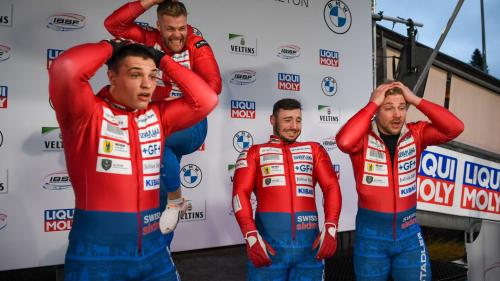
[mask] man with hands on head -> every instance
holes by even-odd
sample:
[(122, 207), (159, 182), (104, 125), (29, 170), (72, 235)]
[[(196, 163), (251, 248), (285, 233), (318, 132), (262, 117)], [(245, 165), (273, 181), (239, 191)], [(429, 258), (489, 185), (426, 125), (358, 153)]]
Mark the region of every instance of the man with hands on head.
[[(49, 70), (49, 92), (61, 130), (68, 172), (71, 179), (75, 198), (75, 210), (65, 262), (65, 280), (154, 280), (174, 281), (179, 278), (167, 247), (167, 238), (159, 230), (160, 209), (159, 200), (160, 165), (164, 139), (173, 132), (191, 126), (206, 117), (217, 104), (217, 95), (199, 76), (174, 61), (160, 51), (138, 44), (116, 41), (103, 41), (74, 46), (53, 61)], [(157, 83), (158, 67), (182, 88), (184, 97), (173, 101), (150, 102)], [(108, 78), (110, 84), (94, 95), (89, 80), (106, 61), (108, 65)]]
[[(116, 37), (130, 39), (163, 51), (174, 60), (198, 74), (218, 95), (221, 91), (222, 84), (218, 66), (211, 48), (203, 38), (194, 34), (191, 26), (187, 24), (187, 10), (182, 2), (167, 0), (141, 0), (125, 4), (111, 14), (105, 21), (104, 25), (109, 32)], [(191, 127), (173, 134), (166, 140), (164, 152), (162, 159), (160, 200), (163, 207), (167, 205), (167, 209), (162, 215), (160, 227), (163, 233), (169, 233), (175, 228), (181, 213), (187, 207), (181, 193), (180, 182), (180, 163), (182, 156), (196, 151), (203, 143), (207, 134), (207, 120), (205, 119)], [(153, 99), (165, 99), (170, 100), (182, 96), (182, 92), (177, 84), (166, 76), (164, 80), (165, 87), (158, 87)], [(157, 28), (144, 28), (134, 22), (141, 14), (157, 4)], [(168, 238), (172, 240), (172, 233)], [(168, 205), (166, 202), (168, 192)]]
[[(336, 141), (340, 150), (349, 154), (352, 162), (358, 196), (358, 212), (356, 218), (356, 235), (354, 249), (354, 265), (356, 280), (387, 280), (390, 273), (395, 281), (431, 280), (430, 260), (419, 225), (416, 220), (417, 188), (417, 175), (422, 151), (428, 146), (445, 143), (457, 137), (463, 130), (463, 123), (448, 110), (438, 105), (417, 96), (401, 82), (388, 82), (377, 87), (370, 97), (369, 103), (351, 118), (342, 128), (336, 136)], [(430, 122), (424, 121), (406, 123), (407, 110), (410, 105), (414, 106), (429, 118)]]
[[(273, 113), (270, 118), (274, 133), (267, 143), (254, 145), (240, 154), (237, 161), (233, 185), (233, 207), (236, 218), (246, 242), (247, 253), (250, 260), (248, 264), (248, 280), (323, 280), (324, 258), (334, 255), (337, 245), (337, 237), (338, 221), (341, 209), (341, 195), (338, 181), (329, 156), (322, 146), (315, 142), (299, 142), (295, 140), (300, 136), (302, 126), (301, 103), (294, 99), (282, 99), (274, 104)], [(320, 185), (324, 199), (325, 220), (320, 233), (315, 198), (315, 190), (316, 182)], [(253, 191), (258, 202), (254, 220), (250, 196)]]

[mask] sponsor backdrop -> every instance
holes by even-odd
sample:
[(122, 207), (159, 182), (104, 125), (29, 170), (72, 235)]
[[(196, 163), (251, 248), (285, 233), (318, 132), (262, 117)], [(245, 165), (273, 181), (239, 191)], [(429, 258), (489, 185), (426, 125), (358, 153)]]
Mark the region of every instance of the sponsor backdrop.
[[(341, 125), (367, 102), (371, 88), (371, 21), (369, 1), (300, 0), (295, 1), (271, 0), (264, 1), (226, 0), (215, 1), (186, 0), (190, 22), (211, 45), (219, 63), (223, 80), (223, 89), (218, 107), (209, 117), (209, 132), (205, 144), (196, 152), (183, 158), (180, 173), (184, 196), (191, 201), (192, 207), (182, 218), (172, 245), (174, 251), (197, 249), (243, 243), (231, 206), (232, 178), (238, 153), (254, 143), (266, 142), (272, 132), (269, 119), (273, 103), (282, 98), (291, 97), (299, 99), (303, 105), (303, 133), (300, 140), (317, 141), (325, 147), (340, 178), (343, 196), (343, 207), (339, 230), (353, 230), (357, 200), (349, 158), (337, 149), (334, 137)], [(48, 95), (48, 80), (47, 69), (53, 59), (69, 48), (78, 44), (111, 38), (103, 25), (104, 18), (127, 1), (97, 1), (44, 0), (36, 2), (25, 0), (1, 0), (0, 6), (0, 183), (0, 270), (50, 265), (63, 263), (74, 212), (74, 196), (66, 169), (60, 132)], [(468, 170), (478, 172), (467, 177), (466, 207), (482, 210), (485, 200), (491, 198), (498, 213), (498, 198), (489, 196), (498, 188), (498, 174), (488, 174), (494, 185), (484, 185), (482, 165), (470, 164)], [(104, 68), (90, 81), (95, 91), (107, 83)], [(448, 179), (430, 178), (431, 187), (447, 193)], [(141, 24), (155, 26), (155, 12), (153, 8), (138, 19)], [(422, 196), (437, 201), (433, 188)], [(457, 196), (462, 195), (458, 190), (453, 193), (453, 206), (458, 204)], [(321, 191), (317, 188), (317, 202), (321, 205)]]

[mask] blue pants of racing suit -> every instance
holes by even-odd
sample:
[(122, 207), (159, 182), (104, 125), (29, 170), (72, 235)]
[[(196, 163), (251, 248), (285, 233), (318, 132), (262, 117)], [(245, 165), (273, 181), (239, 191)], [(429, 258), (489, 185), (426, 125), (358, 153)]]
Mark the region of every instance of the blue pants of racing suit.
[(390, 273), (395, 281), (431, 280), (431, 275), (430, 260), (421, 231), (420, 227), (417, 222), (410, 224), (406, 223), (405, 218), (415, 218), (415, 208), (402, 212), (397, 213), (396, 219), (393, 214), (376, 212), (359, 207), (356, 219), (356, 232), (354, 250), (354, 268), (357, 281), (370, 280), (378, 281), (387, 280)]
[[(256, 226), (262, 236), (276, 251), (276, 255), (270, 257), (272, 262), (270, 266), (257, 268), (249, 261), (247, 264), (248, 270), (248, 275), (247, 280), (252, 281), (320, 281), (324, 279), (324, 262), (316, 260), (317, 249), (313, 250), (312, 245), (318, 233), (318, 229), (297, 230), (292, 238), (292, 223), (290, 213), (256, 213)], [(295, 223), (299, 215), (317, 216), (316, 212), (297, 212), (294, 219)]]
[[(182, 156), (193, 152), (200, 148), (205, 140), (207, 133), (207, 118), (194, 125), (193, 126), (180, 131), (175, 132), (166, 139), (164, 147), (164, 152), (162, 158), (162, 166), (160, 170), (161, 175), (160, 190), (160, 207), (162, 212), (166, 208), (167, 200), (167, 193), (176, 191), (181, 186), (180, 179), (180, 163)], [(173, 237), (173, 231), (167, 235), (168, 244), (169, 248)]]

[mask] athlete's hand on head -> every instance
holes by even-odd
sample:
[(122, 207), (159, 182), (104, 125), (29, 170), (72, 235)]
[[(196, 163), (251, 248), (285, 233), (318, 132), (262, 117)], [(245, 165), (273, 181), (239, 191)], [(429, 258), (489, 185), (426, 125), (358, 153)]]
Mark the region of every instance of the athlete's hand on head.
[(378, 86), (372, 93), (370, 99), (370, 101), (375, 102), (378, 106), (382, 105), (383, 102), (385, 98), (385, 95), (386, 91), (394, 87), (392, 82), (389, 84), (383, 84)]
[(421, 99), (421, 98), (417, 96), (406, 86), (403, 83), (399, 82), (394, 82), (390, 85), (392, 85), (402, 90), (403, 96), (408, 104), (410, 104), (416, 106), (420, 103)]

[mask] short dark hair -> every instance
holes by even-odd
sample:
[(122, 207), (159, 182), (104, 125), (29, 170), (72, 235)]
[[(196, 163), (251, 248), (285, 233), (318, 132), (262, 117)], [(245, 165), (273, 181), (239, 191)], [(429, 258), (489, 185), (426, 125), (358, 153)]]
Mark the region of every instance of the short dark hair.
[(281, 109), (285, 110), (302, 109), (301, 104), (298, 100), (290, 98), (285, 98), (276, 102), (273, 107), (273, 115), (276, 116), (278, 115), (278, 111)]
[(177, 1), (165, 0), (165, 1), (159, 4), (157, 8), (157, 15), (159, 19), (162, 15), (173, 16), (171, 17), (186, 16), (187, 18), (187, 10), (185, 6), (182, 2)]
[(144, 59), (150, 59), (155, 60), (154, 54), (146, 47), (140, 44), (136, 44), (128, 44), (121, 47), (117, 50), (115, 50), (111, 58), (107, 61), (108, 69), (109, 69), (115, 72), (118, 72), (122, 62), (125, 58), (131, 56), (140, 57)]

